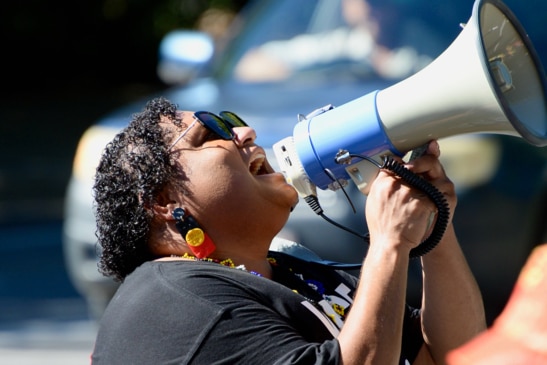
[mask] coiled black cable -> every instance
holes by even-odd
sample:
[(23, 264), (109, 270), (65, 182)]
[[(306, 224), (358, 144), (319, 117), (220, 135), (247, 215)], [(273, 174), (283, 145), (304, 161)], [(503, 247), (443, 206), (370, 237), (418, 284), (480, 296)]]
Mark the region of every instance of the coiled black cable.
[(431, 233), (421, 244), (410, 251), (410, 257), (413, 258), (419, 257), (431, 251), (441, 240), (446, 230), (450, 216), (450, 211), (448, 203), (443, 194), (433, 185), (421, 177), (409, 170), (390, 156), (386, 156), (381, 167), (394, 173), (411, 186), (425, 193), (432, 201), (436, 206), (438, 211), (436, 221), (433, 229)]
[[(450, 210), (448, 202), (442, 193), (434, 186), (426, 180), (411, 171), (390, 156), (384, 156), (382, 165), (370, 157), (354, 154), (344, 153), (339, 156), (338, 163), (343, 159), (348, 160), (354, 158), (358, 158), (362, 160), (366, 160), (375, 165), (380, 169), (385, 169), (391, 171), (412, 187), (421, 191), (429, 197), (435, 205), (438, 211), (436, 221), (430, 235), (419, 245), (411, 250), (409, 254), (410, 258), (417, 258), (426, 254), (436, 247), (442, 238), (447, 228), (450, 216)], [(304, 199), (314, 212), (330, 223), (340, 228), (365, 240), (365, 242), (370, 243), (370, 237), (368, 233), (361, 234), (332, 220), (325, 215), (319, 203), (317, 196), (311, 195)], [(336, 181), (333, 174), (329, 171), (325, 171), (332, 180)], [(414, 155), (418, 155), (422, 152), (418, 152)], [(414, 154), (411, 158), (413, 160)]]

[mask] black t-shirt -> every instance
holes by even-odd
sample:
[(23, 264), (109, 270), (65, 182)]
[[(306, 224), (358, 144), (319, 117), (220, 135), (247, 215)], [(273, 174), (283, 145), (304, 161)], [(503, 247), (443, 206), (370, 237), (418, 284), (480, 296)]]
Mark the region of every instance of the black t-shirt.
[[(93, 354), (93, 364), (195, 364), (200, 365), (223, 364), (340, 364), (340, 350), (336, 336), (351, 306), (357, 279), (350, 275), (321, 265), (305, 262), (285, 254), (272, 252), (273, 281), (250, 273), (209, 262), (197, 261), (169, 261), (145, 263), (128, 276), (112, 300), (102, 318)], [(401, 365), (407, 359), (412, 362), (423, 342), (415, 310), (406, 309)]]

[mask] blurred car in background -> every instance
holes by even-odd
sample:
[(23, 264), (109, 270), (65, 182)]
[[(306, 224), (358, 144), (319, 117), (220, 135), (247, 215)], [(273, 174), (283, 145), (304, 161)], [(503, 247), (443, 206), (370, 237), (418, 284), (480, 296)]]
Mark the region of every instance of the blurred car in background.
[[(474, 2), (454, 0), (440, 2), (387, 0), (262, 0), (250, 2), (232, 24), (225, 45), (216, 44), (204, 33), (192, 31), (176, 31), (166, 35), (159, 49), (158, 75), (168, 84), (175, 84), (160, 94), (186, 110), (235, 111), (257, 130), (257, 143), (267, 148), (292, 133), (298, 114), (306, 114), (327, 104), (340, 105), (375, 90), (382, 89), (409, 76), (425, 66), (449, 46), (461, 30), (459, 24), (469, 19)], [(516, 137), (465, 135), (444, 140), (441, 147), (443, 163), (458, 189), (459, 205), (454, 219), (461, 242), (482, 289), (490, 319), (503, 308), (521, 266), (532, 247), (545, 239), (545, 215), (539, 209), (546, 206), (544, 169), (546, 164), (545, 150), (530, 146)], [(122, 107), (105, 116), (86, 131), (79, 142), (66, 195), (64, 226), (64, 245), (69, 273), (74, 285), (86, 299), (93, 317), (99, 317), (118, 285), (97, 272), (97, 250), (92, 191), (93, 177), (103, 148), (128, 122), (132, 114), (141, 110), (147, 100)], [(326, 259), (352, 263), (361, 262), (367, 250), (362, 240), (324, 221), (302, 202), (297, 206), (280, 236), (301, 243)], [(358, 212), (353, 212), (343, 192), (319, 191), (319, 201), (328, 217), (358, 232), (367, 232), (366, 223), (363, 217), (364, 196), (350, 185), (348, 193)], [(506, 2), (520, 18), (535, 19), (538, 11), (517, 0)], [(268, 150), (270, 163), (276, 164), (272, 151)], [(546, 59), (545, 49), (538, 48), (542, 60)], [(531, 22), (532, 28), (544, 26), (539, 22)], [(527, 29), (541, 36), (541, 30)], [(538, 39), (545, 45), (547, 37)]]

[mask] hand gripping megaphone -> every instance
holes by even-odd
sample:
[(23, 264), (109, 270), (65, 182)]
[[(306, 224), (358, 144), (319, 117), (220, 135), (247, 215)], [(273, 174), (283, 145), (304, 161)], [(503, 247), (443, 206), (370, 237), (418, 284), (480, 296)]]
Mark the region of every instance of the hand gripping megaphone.
[[(335, 159), (340, 150), (371, 157), (387, 154), (401, 156), (431, 140), (467, 133), (490, 133), (520, 136), (533, 145), (544, 147), (547, 143), (547, 119), (545, 78), (542, 66), (530, 40), (509, 8), (499, 0), (478, 0), (474, 3), (472, 16), (456, 40), (428, 66), (414, 75), (388, 88), (368, 94), (335, 108), (328, 107), (320, 109), (296, 124), (292, 135), (273, 145), (279, 165), (303, 197), (308, 193), (298, 183), (302, 179), (322, 189), (334, 188), (351, 177), (362, 191), (367, 183), (367, 172), (359, 163), (347, 165), (337, 163)], [(333, 185), (332, 175), (337, 178)]]
[(448, 48), (429, 65), (414, 75), (388, 88), (375, 91), (335, 108), (330, 106), (320, 108), (297, 123), (291, 136), (276, 143), (273, 147), (279, 165), (289, 183), (293, 184), (301, 197), (315, 195), (315, 187), (335, 190), (352, 179), (362, 192), (366, 193), (367, 185), (377, 173), (377, 167), (362, 159), (340, 159), (341, 155), (359, 156), (377, 160), (386, 155), (402, 156), (432, 140), (466, 133), (489, 133), (519, 136), (535, 146), (547, 146), (547, 118), (545, 77), (541, 64), (532, 44), (520, 23), (508, 7), (499, 0), (475, 0), (471, 17), (460, 34)]

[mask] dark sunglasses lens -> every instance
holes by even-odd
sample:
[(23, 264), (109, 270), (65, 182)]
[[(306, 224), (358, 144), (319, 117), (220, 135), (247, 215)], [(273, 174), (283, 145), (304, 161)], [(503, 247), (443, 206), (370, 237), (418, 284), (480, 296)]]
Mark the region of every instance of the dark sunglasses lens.
[(194, 114), (204, 125), (223, 139), (230, 140), (234, 138), (234, 135), (231, 129), (226, 125), (224, 121), (215, 115), (209, 112), (197, 112)]
[(221, 117), (233, 127), (244, 127), (248, 126), (241, 118), (234, 113), (232, 112), (227, 111), (223, 111), (219, 113)]

